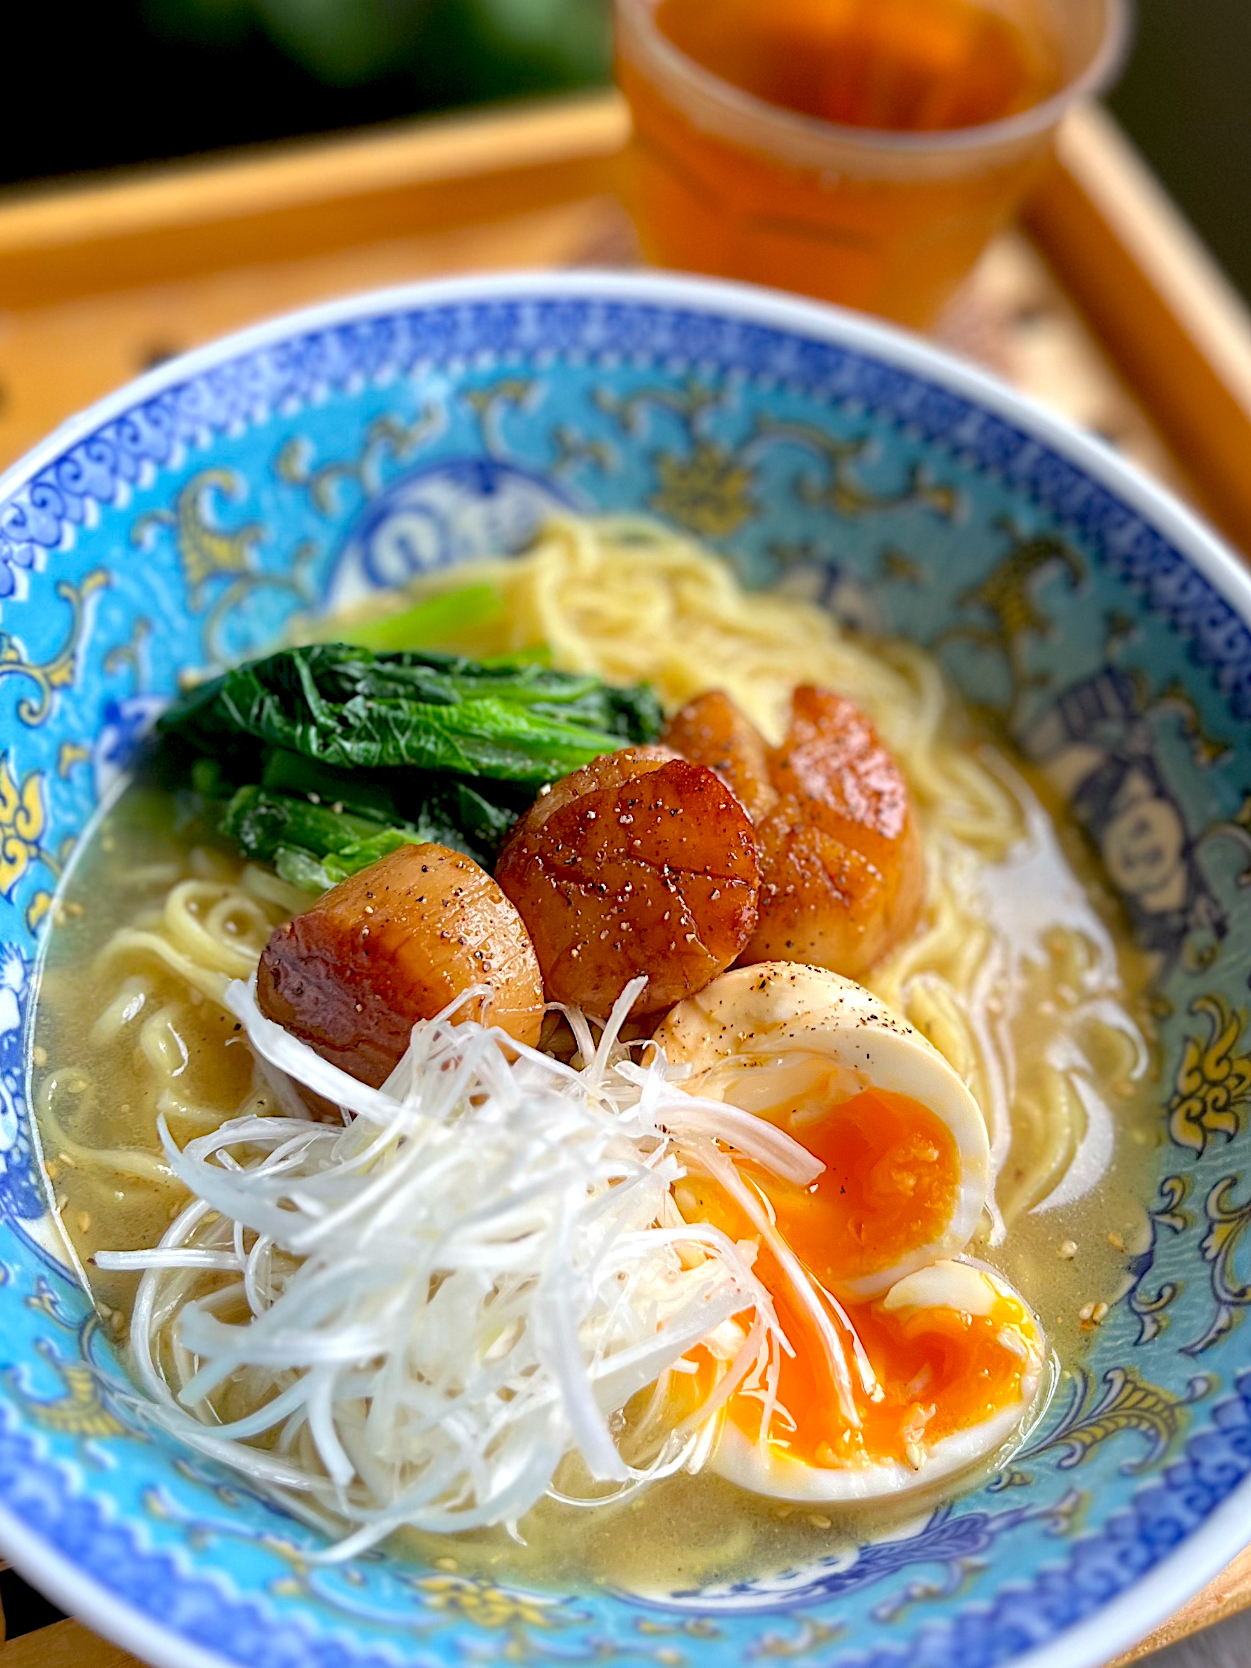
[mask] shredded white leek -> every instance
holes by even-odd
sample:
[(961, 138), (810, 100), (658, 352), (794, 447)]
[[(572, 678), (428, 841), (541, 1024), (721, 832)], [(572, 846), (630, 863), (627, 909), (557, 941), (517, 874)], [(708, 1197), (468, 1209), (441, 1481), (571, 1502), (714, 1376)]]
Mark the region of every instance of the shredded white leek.
[[(639, 986), (629, 986), (597, 1040), (581, 1014), (568, 1014), (584, 1064), (570, 1067), (450, 1011), (414, 1029), (411, 1047), (383, 1089), (362, 1086), (260, 1014), (251, 988), (235, 981), (226, 996), (288, 1115), (239, 1118), (179, 1149), (161, 1121), (167, 1162), (194, 1197), (154, 1250), (97, 1254), (100, 1267), (143, 1270), (130, 1333), (136, 1371), (162, 1424), (342, 1537), (330, 1555), (347, 1557), (404, 1525), (437, 1532), (516, 1522), (555, 1482), (564, 1461), (576, 1454), (597, 1498), (703, 1462), (711, 1451), (726, 1401), (740, 1387), (774, 1403), (781, 1351), (790, 1352), (766, 1289), (753, 1272), (756, 1241), (736, 1244), (713, 1225), (683, 1221), (671, 1188), (689, 1170), (733, 1175), (738, 1157), (803, 1186), (822, 1168), (799, 1144), (762, 1120), (686, 1093), (658, 1050), (622, 1045), (618, 1032)], [(341, 1108), (339, 1124), (293, 1115), (300, 1085)], [(684, 1418), (667, 1401), (671, 1374), (685, 1385)], [(643, 1417), (623, 1419), (623, 1409), (651, 1385)]]

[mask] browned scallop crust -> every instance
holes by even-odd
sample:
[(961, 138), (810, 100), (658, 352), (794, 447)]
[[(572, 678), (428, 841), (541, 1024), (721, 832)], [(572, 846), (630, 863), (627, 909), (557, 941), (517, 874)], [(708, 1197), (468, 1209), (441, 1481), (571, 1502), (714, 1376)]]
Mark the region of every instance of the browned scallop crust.
[(760, 875), (756, 836), (742, 805), (715, 773), (654, 748), (625, 749), (594, 761), (553, 786), (515, 826), (500, 856), (495, 875), (531, 932), (549, 997), (604, 1017), (630, 980), (643, 973), (649, 982), (631, 1010), (635, 1016), (658, 1012), (698, 990), (733, 962), (754, 929)]
[(668, 721), (662, 737), (664, 743), (690, 762), (714, 769), (731, 787), (755, 823), (774, 807), (778, 795), (770, 780), (767, 742), (751, 721), (724, 690), (712, 690), (694, 698)]
[(367, 1084), (381, 1086), (408, 1047), (413, 1024), (433, 1016), (471, 985), (491, 985), (493, 994), (486, 1011), (473, 1013), (527, 1044), (537, 1044), (543, 1017), (542, 980), (536, 955), (520, 916), (491, 876), (470, 859), (438, 844), (406, 845), (334, 888), (309, 910), (275, 931), (261, 958), (257, 983), (258, 1004), (266, 1015), (312, 1046), (321, 1056)]
[(846, 698), (812, 686), (801, 686), (794, 693), (790, 728), (781, 746), (769, 753), (769, 772), (780, 799), (759, 823), (763, 870), (758, 926), (742, 956), (743, 961), (806, 960), (858, 979), (915, 924), (924, 898), (924, 863), (920, 837), (903, 773), (861, 709)]

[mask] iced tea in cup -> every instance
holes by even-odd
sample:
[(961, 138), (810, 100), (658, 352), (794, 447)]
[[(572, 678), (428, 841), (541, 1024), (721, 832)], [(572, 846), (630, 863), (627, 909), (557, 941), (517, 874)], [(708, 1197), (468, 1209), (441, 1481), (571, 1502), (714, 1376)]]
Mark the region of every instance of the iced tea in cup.
[(1006, 223), (1045, 165), (1056, 126), (1074, 98), (1099, 90), (1119, 63), (1128, 30), (1128, 0), (616, 0), (617, 77), (634, 115), (627, 187), (645, 255), (663, 266), (731, 276), (805, 292), (921, 327), (934, 320), (993, 235)]

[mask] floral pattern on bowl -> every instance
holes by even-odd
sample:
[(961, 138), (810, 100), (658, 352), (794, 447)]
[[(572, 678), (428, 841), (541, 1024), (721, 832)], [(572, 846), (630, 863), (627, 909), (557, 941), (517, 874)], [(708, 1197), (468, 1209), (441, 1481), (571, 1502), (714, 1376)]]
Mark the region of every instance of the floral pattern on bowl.
[[(1075, 1668), (1121, 1649), (1234, 1552), (1251, 1492), (1251, 1185), (1243, 1179), (1251, 1089), (1247, 980), (1251, 941), (1251, 586), (1208, 533), (1108, 453), (969, 369), (866, 321), (736, 287), (668, 279), (547, 275), (460, 282), (350, 301), (256, 330), (164, 367), (63, 430), (0, 483), (0, 1505), (4, 1549), (62, 1602), (154, 1662), (277, 1668), (419, 1668), (497, 1660), (704, 1668), (774, 1659), (838, 1668), (980, 1668), (1020, 1659)], [(647, 510), (723, 549), (751, 584), (778, 583), (825, 602), (850, 621), (926, 643), (972, 700), (996, 713), (1063, 792), (1100, 853), (1153, 969), (1164, 1057), (1157, 1184), (1116, 1305), (1041, 1425), (1001, 1474), (890, 1540), (766, 1579), (642, 1599), (605, 1591), (570, 1597), (518, 1590), (373, 1554), (339, 1566), (309, 1560), (317, 1539), (228, 1475), (134, 1422), (114, 1350), (57, 1251), (32, 1153), (25, 1044), (39, 956), (69, 853), (180, 673), (258, 652), (292, 617), (489, 549), (512, 548), (554, 508)]]

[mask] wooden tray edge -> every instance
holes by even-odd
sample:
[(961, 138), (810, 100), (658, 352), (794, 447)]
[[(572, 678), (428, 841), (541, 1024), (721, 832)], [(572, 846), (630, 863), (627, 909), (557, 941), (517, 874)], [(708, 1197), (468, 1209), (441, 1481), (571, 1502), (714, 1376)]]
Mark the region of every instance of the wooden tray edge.
[(502, 177), (508, 177), (510, 202), (516, 211), (611, 187), (611, 163), (629, 135), (628, 112), (617, 95), (611, 92), (492, 112), (429, 118), (370, 132), (125, 173), (97, 183), (64, 182), (38, 192), (0, 195), (0, 307), (31, 307), (255, 262), (310, 254), (423, 229), (426, 225), (468, 224), (492, 211)]
[(1242, 551), (1251, 553), (1251, 316), (1239, 296), (1117, 124), (1103, 109), (1089, 104), (1073, 111), (1058, 134), (1055, 166), (1027, 209), (1026, 226), (1069, 294), (1075, 300), (1187, 470), (1202, 489), (1215, 522)]

